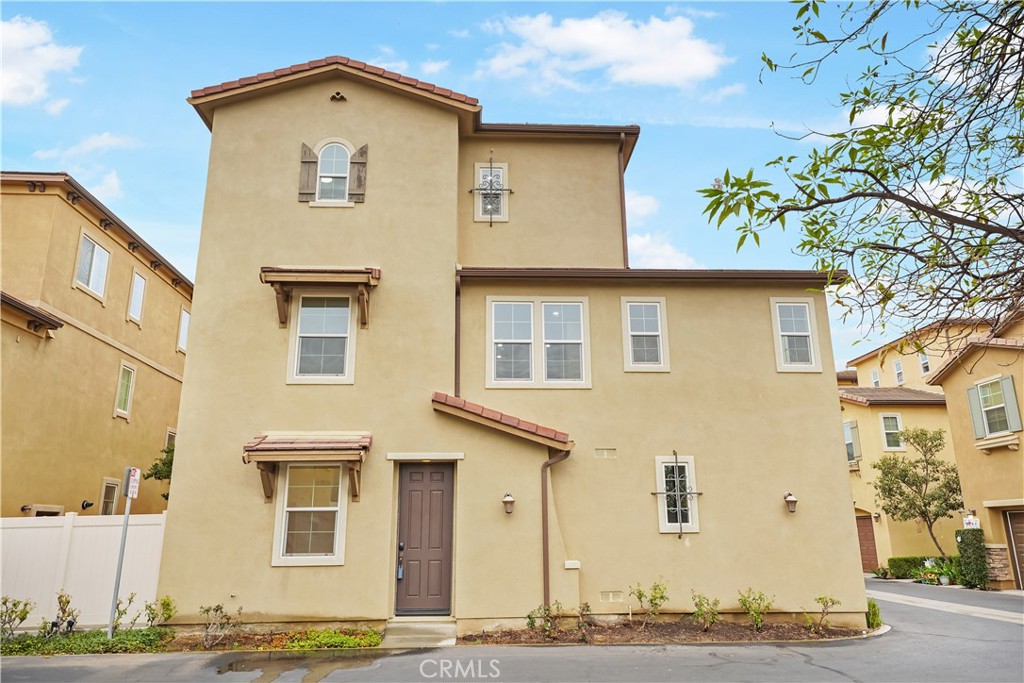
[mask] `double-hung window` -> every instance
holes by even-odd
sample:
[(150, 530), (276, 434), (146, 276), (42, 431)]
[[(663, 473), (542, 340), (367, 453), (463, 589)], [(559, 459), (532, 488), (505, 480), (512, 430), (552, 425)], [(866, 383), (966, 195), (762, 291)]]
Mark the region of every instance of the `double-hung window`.
[(896, 383), (901, 386), (905, 381), (905, 377), (902, 360), (895, 360), (893, 364), (894, 368)]
[(927, 375), (930, 371), (930, 362), (929, 358), (926, 353), (922, 352), (919, 355), (919, 361), (922, 375)]
[(854, 464), (857, 460), (861, 459), (861, 454), (858, 425), (855, 420), (843, 421), (843, 433), (846, 453), (849, 464)]
[(119, 480), (112, 478), (104, 477), (101, 492), (99, 515), (112, 515), (116, 514), (117, 508), (117, 499), (120, 488), (120, 484)]
[(624, 368), (626, 372), (666, 372), (670, 370), (668, 351), (665, 306), (665, 298), (638, 298), (622, 297)]
[(589, 387), (588, 329), (586, 300), (556, 297), (548, 298), (518, 298), (488, 297), (488, 329), (487, 386), (494, 388), (562, 387), (567, 388)]
[(141, 324), (144, 298), (146, 285), (146, 278), (136, 271), (133, 272), (127, 315), (128, 319), (137, 323)]
[(882, 429), (883, 445), (883, 450), (888, 451), (901, 451), (905, 449), (899, 434), (903, 428), (900, 414), (884, 414), (880, 416)]
[(331, 143), (321, 149), (318, 159), (317, 201), (348, 201), (348, 184), (350, 153), (346, 147), (339, 143)]
[(777, 368), (778, 372), (821, 372), (821, 363), (817, 349), (816, 328), (813, 299), (808, 297), (780, 298), (770, 298), (776, 355)]
[(1022, 421), (1012, 376), (1006, 376), (982, 380), (968, 390), (968, 399), (975, 435), (979, 439), (1022, 431)]
[(102, 298), (105, 292), (105, 285), (109, 260), (109, 252), (89, 237), (82, 234), (75, 277), (77, 283), (90, 292)]
[(294, 296), (294, 328), (290, 343), (289, 383), (352, 383), (354, 379), (352, 364), (353, 352), (353, 335), (350, 297), (333, 295), (307, 295)]
[(344, 496), (347, 474), (339, 464), (290, 464), (280, 468), (278, 492), (278, 502), (272, 566), (296, 566), (341, 565), (344, 560), (344, 532), (346, 520), (346, 500)]
[(114, 416), (129, 419), (134, 392), (135, 376), (137, 367), (125, 361), (121, 361), (115, 399)]
[(698, 497), (693, 456), (656, 456), (656, 498), (658, 499), (659, 529), (660, 533), (694, 533), (699, 531), (699, 523), (697, 505)]
[(880, 387), (880, 376), (879, 371), (876, 369), (871, 371), (870, 375), (871, 379), (871, 385), (876, 388)]

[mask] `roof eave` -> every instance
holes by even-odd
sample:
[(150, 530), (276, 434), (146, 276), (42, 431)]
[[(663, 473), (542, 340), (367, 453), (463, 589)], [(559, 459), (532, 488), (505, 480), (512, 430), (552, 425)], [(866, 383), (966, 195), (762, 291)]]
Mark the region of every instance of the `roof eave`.
[[(587, 268), (510, 268), (462, 267), (458, 273), (464, 281), (476, 279), (485, 280), (531, 280), (546, 281), (567, 280), (590, 281), (632, 281), (710, 283), (759, 283), (764, 282), (824, 286), (830, 283), (828, 274), (815, 271), (749, 270), (659, 269)], [(837, 278), (845, 278), (845, 272), (841, 271), (833, 274), (832, 285)]]

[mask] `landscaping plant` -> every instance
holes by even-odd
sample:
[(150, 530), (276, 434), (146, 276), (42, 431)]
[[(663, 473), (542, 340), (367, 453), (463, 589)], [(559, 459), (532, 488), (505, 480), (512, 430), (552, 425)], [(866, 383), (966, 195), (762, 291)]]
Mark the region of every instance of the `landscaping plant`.
[(21, 634), (0, 644), (0, 653), (4, 656), (44, 656), (70, 654), (91, 654), (157, 652), (162, 651), (166, 643), (173, 639), (173, 631), (165, 628), (151, 628), (135, 630), (123, 630), (117, 632), (108, 640), (106, 630), (66, 633), (58, 638), (43, 635)]
[(71, 603), (72, 597), (62, 589), (58, 594), (57, 599), (58, 610), (55, 619), (48, 622), (44, 617), (38, 633), (45, 638), (49, 638), (63, 634), (71, 634), (80, 614), (80, 610), (75, 609), (71, 607)]
[(23, 601), (5, 596), (0, 597), (0, 640), (6, 641), (14, 637), (15, 632), (28, 617), (35, 606), (34, 602), (27, 600)]
[[(115, 609), (115, 614), (112, 626), (113, 630), (117, 631), (121, 629), (121, 621), (126, 616), (129, 609), (133, 603), (136, 597), (136, 593), (132, 592), (128, 597), (126, 604), (123, 604), (122, 598), (118, 598)], [(132, 629), (139, 618), (141, 613), (136, 615), (129, 625), (129, 629)]]
[(989, 574), (983, 534), (983, 529), (961, 529), (956, 532), (956, 540), (960, 555), (960, 566), (962, 585), (968, 588), (986, 588), (989, 580)]
[(711, 599), (704, 595), (691, 590), (691, 596), (694, 603), (694, 611), (692, 617), (695, 622), (700, 626), (704, 632), (708, 632), (713, 625), (719, 620), (718, 609), (720, 603), (720, 599)]
[(739, 591), (739, 602), (740, 606), (747, 614), (755, 630), (759, 632), (763, 630), (766, 615), (773, 605), (773, 598), (770, 598), (763, 593), (759, 591), (755, 593), (749, 586), (745, 593)]
[(817, 633), (821, 634), (824, 629), (830, 628), (830, 624), (826, 619), (832, 608), (841, 606), (841, 601), (830, 595), (820, 595), (814, 599), (821, 607), (820, 615), (815, 629)]
[(235, 616), (225, 612), (222, 603), (214, 606), (200, 606), (199, 613), (205, 617), (203, 640), (204, 649), (209, 649), (220, 642), (231, 632), (239, 627), (241, 623), (242, 606), (238, 608)]
[(656, 618), (660, 613), (660, 608), (668, 601), (669, 597), (667, 590), (667, 582), (660, 578), (651, 585), (649, 592), (644, 590), (639, 583), (632, 587), (629, 594), (637, 599), (641, 609), (645, 611), (644, 619), (641, 625), (641, 630), (645, 629), (648, 622), (652, 617)]
[(589, 619), (592, 613), (592, 609), (588, 602), (582, 602), (577, 608), (577, 619), (578, 617), (577, 632), (579, 633), (581, 641), (585, 642), (589, 642), (589, 634), (588, 630), (589, 624)]
[(144, 610), (148, 627), (160, 626), (170, 620), (177, 612), (177, 608), (173, 599), (169, 596), (163, 596), (156, 602), (146, 602), (144, 606)]
[(361, 630), (343, 629), (339, 628), (303, 631), (290, 633), (284, 647), (291, 650), (338, 649), (348, 648), (377, 647), (382, 641), (381, 635), (378, 631), (370, 629)]
[(879, 578), (885, 579), (889, 578), (890, 574), (889, 568), (883, 565), (876, 568), (872, 570), (874, 575)]
[(877, 603), (873, 598), (868, 598), (866, 621), (869, 629), (876, 629), (882, 626), (883, 622), (880, 615), (880, 610)]
[(562, 611), (562, 606), (560, 602), (556, 600), (551, 605), (543, 604), (531, 612), (527, 616), (527, 626), (531, 629), (537, 628), (539, 619), (540, 629), (546, 638), (553, 638), (556, 628), (556, 620)]

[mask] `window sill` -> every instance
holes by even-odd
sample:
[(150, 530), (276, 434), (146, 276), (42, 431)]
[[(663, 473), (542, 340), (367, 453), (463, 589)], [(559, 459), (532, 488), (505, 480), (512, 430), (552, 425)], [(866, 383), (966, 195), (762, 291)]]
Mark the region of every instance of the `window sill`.
[(1005, 433), (985, 438), (974, 443), (974, 447), (988, 456), (994, 449), (1005, 447), (1011, 450), (1018, 450), (1020, 440), (1018, 434), (1014, 433)]
[(804, 373), (809, 374), (814, 373), (819, 374), (823, 373), (819, 365), (791, 365), (777, 364), (777, 372), (782, 373)]
[(485, 383), (485, 388), (490, 389), (535, 389), (539, 390), (564, 389), (574, 390), (579, 389), (591, 389), (592, 386), (589, 380), (572, 382), (532, 382), (500, 381), (492, 380)]
[(624, 367), (624, 372), (631, 373), (670, 373), (671, 369), (666, 365), (652, 365), (648, 366), (638, 365), (628, 365)]
[(286, 379), (286, 384), (295, 385), (350, 385), (354, 384), (354, 377), (320, 376), (291, 376)]
[(73, 288), (83, 292), (94, 298), (104, 306), (105, 306), (105, 295), (94, 291), (84, 284), (77, 281), (74, 282)]
[(861, 467), (860, 466), (860, 460), (856, 460), (848, 463), (848, 467), (849, 471), (860, 471)]
[(272, 561), (271, 565), (275, 567), (299, 567), (322, 566), (344, 566), (344, 560), (341, 556), (309, 557), (291, 557), (275, 556)]
[(135, 324), (140, 330), (142, 326), (140, 320), (130, 316), (126, 317), (126, 319), (129, 322)]
[(669, 529), (667, 528), (660, 528), (658, 533), (665, 534), (673, 534), (677, 535), (680, 533), (686, 534), (699, 533), (699, 528), (695, 528), (689, 527), (684, 525), (681, 532), (677, 524), (674, 528)]
[(307, 203), (310, 207), (319, 208), (354, 208), (356, 204), (350, 201), (324, 200), (318, 200)]
[(130, 414), (119, 411), (115, 411), (112, 417), (115, 419), (121, 418), (126, 422), (130, 422)]

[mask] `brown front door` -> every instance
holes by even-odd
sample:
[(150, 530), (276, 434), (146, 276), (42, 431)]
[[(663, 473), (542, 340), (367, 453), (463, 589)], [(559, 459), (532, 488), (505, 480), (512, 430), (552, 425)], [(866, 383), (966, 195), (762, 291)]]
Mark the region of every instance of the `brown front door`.
[(398, 568), (396, 602), (396, 615), (449, 615), (451, 609), (452, 550), (454, 467), (453, 463), (402, 463), (400, 467), (398, 537)]
[(1024, 511), (1006, 511), (1006, 517), (1009, 545), (1011, 556), (1010, 560), (1014, 570), (1016, 587), (1020, 590), (1024, 584), (1024, 548)]
[(865, 572), (871, 572), (879, 566), (877, 556), (873, 530), (873, 523), (871, 515), (862, 517), (858, 516), (856, 519), (862, 564), (862, 570)]

